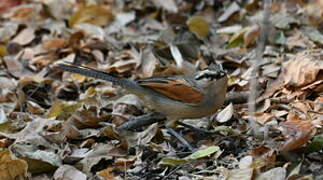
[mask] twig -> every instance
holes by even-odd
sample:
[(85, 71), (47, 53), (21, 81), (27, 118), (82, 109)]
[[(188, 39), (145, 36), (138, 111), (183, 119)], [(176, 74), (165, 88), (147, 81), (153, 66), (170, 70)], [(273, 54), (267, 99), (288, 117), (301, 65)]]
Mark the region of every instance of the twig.
[(270, 13), (271, 7), (271, 0), (265, 0), (264, 3), (264, 12), (263, 19), (261, 27), (260, 37), (258, 43), (256, 51), (255, 59), (253, 61), (252, 65), (252, 69), (250, 83), (250, 93), (248, 106), (249, 112), (249, 124), (253, 133), (256, 137), (261, 137), (262, 135), (260, 131), (258, 126), (259, 126), (256, 122), (254, 114), (255, 114), (256, 108), (256, 100), (258, 81), (257, 81), (259, 74), (259, 67), (261, 60), (263, 54), (265, 49), (266, 39), (268, 35)]

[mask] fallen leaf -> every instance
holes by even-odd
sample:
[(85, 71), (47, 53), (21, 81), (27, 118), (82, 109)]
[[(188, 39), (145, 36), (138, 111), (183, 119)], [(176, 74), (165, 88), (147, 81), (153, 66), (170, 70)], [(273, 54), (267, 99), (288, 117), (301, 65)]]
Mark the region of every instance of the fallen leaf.
[(256, 120), (257, 122), (263, 125), (267, 122), (274, 118), (275, 116), (273, 114), (269, 113), (257, 113), (255, 114)]
[(285, 167), (278, 167), (274, 168), (262, 173), (255, 178), (255, 180), (268, 180), (272, 179), (279, 180), (285, 180), (285, 179), (287, 172)]
[(97, 143), (91, 150), (84, 155), (83, 156), (84, 158), (76, 164), (76, 165), (82, 169), (82, 172), (86, 173), (88, 175), (92, 175), (91, 171), (92, 167), (99, 163), (102, 160), (109, 160), (113, 159), (113, 155), (117, 155), (117, 153), (109, 152), (116, 146), (112, 143), (107, 143), (103, 144), (101, 143)]
[(70, 165), (62, 165), (64, 166), (60, 166), (55, 172), (53, 176), (54, 180), (86, 180), (87, 178), (87, 176), (83, 173), (74, 167)]
[(218, 122), (223, 123), (227, 122), (228, 121), (232, 118), (234, 111), (234, 109), (232, 103), (229, 104), (229, 105), (225, 107), (222, 111), (217, 114), (216, 119)]
[(300, 23), (299, 19), (294, 18), (293, 16), (286, 13), (276, 13), (276, 15), (275, 13), (271, 19), (272, 19), (272, 24), (276, 27), (280, 29), (290, 29), (290, 26), (293, 24), (298, 24)]
[(247, 30), (246, 31), (243, 36), (243, 39), (245, 47), (249, 47), (251, 45), (255, 43), (259, 35), (260, 31), (260, 26), (258, 25), (254, 25), (252, 26)]
[(188, 160), (182, 159), (171, 157), (165, 157), (161, 159), (158, 164), (160, 166), (178, 166), (184, 164), (188, 162)]
[(175, 13), (177, 13), (178, 9), (178, 8), (174, 0), (152, 0), (152, 1), (156, 7), (160, 7), (166, 10), (167, 11)]
[(3, 149), (5, 150), (0, 151), (0, 179), (2, 180), (6, 180), (23, 179), (27, 178), (27, 170), (28, 166), (26, 162), (24, 160), (14, 157), (8, 149)]
[(15, 76), (16, 77), (20, 77), (24, 75), (24, 68), (21, 62), (18, 60), (10, 56), (6, 56), (8, 57), (4, 57), (3, 59), (7, 67), (7, 68), (11, 75)]
[(0, 57), (6, 56), (8, 54), (7, 49), (7, 47), (3, 45), (0, 45)]
[(218, 18), (218, 22), (222, 23), (223, 22), (227, 21), (232, 15), (239, 12), (241, 8), (236, 2), (232, 2), (234, 3), (231, 3), (229, 7), (226, 8), (224, 13)]
[(104, 169), (98, 172), (96, 175), (101, 177), (105, 179), (103, 180), (114, 180), (115, 178), (115, 176), (114, 176), (112, 171), (115, 169), (110, 167), (105, 169)]
[(54, 101), (51, 107), (48, 111), (46, 117), (49, 118), (58, 117), (64, 119), (65, 119), (71, 115), (74, 112), (81, 106), (81, 103), (73, 102), (68, 102)]
[(322, 45), (323, 43), (323, 34), (315, 28), (309, 27), (307, 27), (303, 29), (302, 32), (311, 40)]
[(293, 113), (290, 113), (287, 117), (287, 121), (280, 124), (282, 131), (283, 135), (286, 137), (286, 141), (283, 144), (280, 150), (283, 151), (291, 151), (300, 147), (307, 143), (314, 135), (316, 131), (316, 128), (312, 125), (310, 121), (301, 119), (300, 117)]
[(190, 18), (189, 18), (187, 22), (187, 25), (190, 31), (194, 33), (200, 37), (205, 37), (209, 34), (209, 30), (210, 28), (208, 23), (203, 17), (199, 16), (194, 16)]
[(67, 45), (67, 41), (63, 39), (47, 39), (49, 40), (44, 40), (42, 43), (42, 44), (45, 49), (49, 49), (49, 50), (53, 49), (55, 50), (59, 48), (62, 48)]
[(229, 174), (228, 180), (238, 180), (236, 179), (243, 180), (249, 180), (253, 178), (253, 174), (254, 168), (251, 167), (253, 160), (254, 159), (250, 156), (246, 156), (242, 158), (239, 163), (239, 169), (235, 169), (230, 171), (230, 176)]
[(29, 23), (34, 21), (36, 17), (37, 18), (38, 18), (40, 14), (39, 14), (42, 9), (43, 9), (41, 4), (31, 3), (27, 3), (29, 4), (23, 4), (12, 8), (3, 16), (5, 17), (15, 21), (28, 22), (29, 20)]
[(20, 0), (3, 0), (1, 1), (0, 2), (0, 14), (2, 14), (9, 10), (9, 9), (22, 3), (22, 1)]
[(30, 43), (31, 43), (31, 41), (35, 39), (35, 29), (33, 28), (27, 28), (23, 30), (10, 42), (15, 43), (17, 43), (21, 45), (26, 45)]
[(238, 32), (233, 35), (230, 39), (226, 47), (227, 48), (233, 48), (237, 47), (241, 45), (243, 45), (244, 41), (244, 36), (245, 32), (250, 28), (248, 27), (246, 27), (242, 29)]
[(315, 54), (317, 52), (314, 50), (312, 51), (305, 51), (298, 54), (292, 59), (287, 62), (283, 65), (283, 77), (285, 86), (290, 87), (301, 87), (309, 84), (317, 80), (317, 77), (321, 70), (322, 72), (323, 70), (323, 63), (322, 59), (318, 59), (320, 58), (320, 56)]
[(199, 150), (184, 158), (187, 160), (195, 160), (197, 159), (206, 157), (212, 154), (220, 151), (220, 148), (217, 146), (212, 146), (208, 147), (204, 149)]
[(81, 8), (72, 15), (69, 20), (69, 25), (70, 27), (74, 27), (76, 24), (85, 23), (93, 24), (101, 26), (106, 26), (110, 23), (111, 23), (113, 19), (113, 15), (111, 11), (111, 10), (108, 9), (100, 6), (98, 5), (89, 5), (91, 6), (86, 6)]

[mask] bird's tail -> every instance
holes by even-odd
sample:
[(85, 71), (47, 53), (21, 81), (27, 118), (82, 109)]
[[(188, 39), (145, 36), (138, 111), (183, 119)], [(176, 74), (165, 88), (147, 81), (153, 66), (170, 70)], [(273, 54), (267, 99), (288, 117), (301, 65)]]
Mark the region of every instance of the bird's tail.
[(101, 71), (91, 68), (82, 66), (78, 66), (70, 64), (58, 64), (53, 67), (55, 68), (66, 71), (83, 75), (91, 77), (108, 81), (125, 88), (131, 91), (142, 91), (142, 87), (140, 86), (136, 83), (132, 81), (125, 78), (121, 78), (113, 76), (105, 72)]

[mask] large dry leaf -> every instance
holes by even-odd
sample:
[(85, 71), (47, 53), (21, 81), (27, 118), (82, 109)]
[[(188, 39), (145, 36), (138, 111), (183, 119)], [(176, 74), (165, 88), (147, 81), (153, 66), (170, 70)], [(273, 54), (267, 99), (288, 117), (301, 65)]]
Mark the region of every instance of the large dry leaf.
[(257, 176), (255, 180), (268, 180), (272, 179), (279, 180), (285, 180), (286, 175), (287, 171), (286, 173), (286, 168), (284, 167), (276, 167), (278, 168), (274, 168), (267, 171), (263, 173), (262, 173), (258, 176)]
[(113, 18), (113, 16), (112, 12), (108, 9), (105, 8), (98, 5), (89, 5), (91, 6), (86, 6), (81, 8), (70, 17), (69, 21), (69, 25), (70, 27), (74, 27), (74, 25), (82, 23), (97, 24), (95, 25), (105, 26), (112, 22)]
[(235, 169), (231, 171), (229, 176), (228, 179), (229, 180), (237, 180), (235, 179), (244, 180), (248, 180), (253, 179), (253, 174), (254, 168), (250, 165), (252, 165), (253, 159), (251, 156), (246, 156), (241, 159), (239, 163), (239, 169)]
[(10, 74), (16, 77), (20, 77), (24, 75), (24, 68), (22, 63), (18, 60), (14, 58), (9, 56), (10, 57), (6, 56), (8, 57), (4, 57), (3, 60), (5, 63), (9, 72), (10, 72)]
[(167, 11), (176, 13), (178, 10), (178, 8), (174, 0), (152, 0), (152, 1), (156, 7), (160, 7), (166, 10)]
[(24, 158), (28, 164), (28, 171), (34, 173), (47, 172), (52, 170), (60, 166), (62, 162), (57, 152), (59, 149), (58, 145), (52, 143), (47, 140), (43, 134), (45, 133), (44, 131), (45, 127), (49, 124), (50, 120), (38, 118), (28, 123), (26, 127), (18, 133), (14, 134), (8, 134), (2, 133), (1, 135), (8, 138), (17, 140), (11, 146), (11, 150), (19, 157)]
[(0, 151), (0, 179), (2, 180), (6, 180), (23, 179), (27, 177), (27, 170), (28, 166), (26, 162), (24, 160), (14, 157), (9, 150), (5, 149), (5, 150)]
[(210, 28), (208, 23), (203, 17), (199, 16), (194, 16), (187, 20), (187, 25), (190, 31), (201, 37), (205, 37), (209, 34)]
[(20, 4), (21, 3), (23, 2), (20, 0), (3, 0), (1, 1), (0, 2), (0, 14), (1, 14), (7, 11), (11, 8), (15, 6)]
[(33, 41), (35, 37), (35, 29), (33, 28), (27, 28), (23, 30), (12, 40), (13, 43), (17, 43), (21, 45), (26, 45)]
[(257, 113), (255, 114), (256, 118), (256, 121), (261, 124), (263, 125), (267, 122), (269, 121), (275, 117), (275, 115), (271, 113)]
[(41, 4), (31, 3), (27, 4), (25, 4), (18, 6), (17, 6), (11, 9), (10, 10), (8, 13), (4, 14), (4, 17), (9, 18), (14, 21), (17, 21), (26, 22), (30, 23), (35, 21), (35, 19), (39, 18), (40, 14), (39, 14), (42, 9), (43, 9)]
[(307, 85), (316, 81), (319, 74), (319, 73), (323, 73), (323, 54), (317, 54), (315, 53), (320, 53), (318, 49), (317, 51), (304, 52), (296, 55), (296, 57), (290, 60), (284, 64), (283, 69), (283, 77), (285, 86), (290, 87), (301, 87)]
[(87, 174), (87, 175), (91, 175), (91, 171), (92, 167), (96, 165), (102, 160), (109, 160), (113, 159), (113, 155), (118, 155), (117, 153), (109, 152), (116, 146), (112, 143), (106, 143), (104, 144), (96, 144), (90, 151), (85, 154), (83, 159), (77, 163), (77, 166), (81, 168), (83, 170), (81, 171)]
[(232, 15), (240, 11), (241, 7), (235, 2), (231, 3), (229, 7), (227, 7), (223, 14), (218, 18), (218, 22), (222, 23), (223, 22), (227, 21), (231, 16), (232, 18)]
[(69, 165), (64, 165), (60, 167), (55, 171), (53, 178), (54, 176), (54, 180), (86, 180), (87, 178), (87, 176), (83, 173), (74, 167)]
[(300, 117), (293, 113), (290, 113), (287, 118), (286, 122), (281, 123), (282, 131), (284, 135), (287, 139), (282, 146), (280, 150), (283, 151), (291, 151), (300, 147), (307, 143), (315, 134), (316, 133), (316, 129), (312, 123), (310, 121), (301, 119)]
[(231, 102), (227, 107), (225, 107), (222, 111), (217, 114), (216, 119), (218, 122), (223, 123), (227, 122), (228, 121), (232, 118), (234, 112), (234, 108)]

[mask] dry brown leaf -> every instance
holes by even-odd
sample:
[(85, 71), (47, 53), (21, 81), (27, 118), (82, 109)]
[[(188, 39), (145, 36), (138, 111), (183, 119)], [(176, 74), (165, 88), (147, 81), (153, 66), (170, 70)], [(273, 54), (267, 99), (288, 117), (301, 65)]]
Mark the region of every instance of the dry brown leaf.
[(300, 147), (307, 143), (315, 134), (316, 133), (316, 129), (312, 123), (310, 121), (301, 119), (300, 117), (293, 113), (290, 113), (287, 117), (287, 121), (280, 124), (282, 128), (282, 132), (283, 134), (286, 138), (287, 139), (282, 146), (280, 150), (283, 151), (291, 151)]
[(107, 69), (108, 72), (111, 73), (116, 72), (121, 74), (124, 73), (128, 73), (133, 70), (138, 68), (137, 67), (140, 65), (141, 53), (142, 52), (138, 52), (134, 49), (130, 50), (125, 50), (119, 53), (114, 54), (113, 56), (113, 60), (114, 62), (106, 68), (102, 67), (102, 68), (99, 66), (99, 69)]
[(26, 162), (24, 160), (14, 157), (8, 149), (6, 149), (1, 151), (0, 152), (0, 179), (2, 180), (6, 180), (23, 179), (27, 177), (27, 170), (28, 166)]
[(296, 57), (290, 60), (284, 64), (283, 69), (283, 77), (285, 86), (290, 87), (301, 87), (309, 84), (317, 80), (317, 78), (320, 72), (322, 73), (323, 69), (323, 64), (322, 57), (318, 56), (315, 55), (310, 52), (305, 52), (297, 54)]
[(114, 148), (115, 148), (115, 144), (114, 144), (110, 141), (103, 144), (101, 143), (96, 143), (94, 147), (89, 151), (85, 154), (83, 156), (84, 158), (80, 161), (76, 165), (82, 169), (82, 172), (87, 173), (85, 174), (89, 175), (93, 174), (91, 172), (92, 167), (96, 165), (102, 160), (111, 160), (113, 159), (113, 155), (121, 155), (121, 153), (115, 152), (111, 153), (110, 151)]
[(7, 67), (7, 68), (11, 75), (15, 76), (16, 77), (21, 77), (23, 74), (24, 68), (21, 62), (16, 59), (12, 57), (4, 57), (3, 59)]
[(15, 7), (11, 9), (8, 13), (3, 16), (9, 18), (15, 21), (30, 22), (34, 21), (35, 18), (39, 18), (39, 13), (42, 8), (41, 4), (37, 4), (29, 3), (31, 4), (26, 4)]
[(275, 151), (267, 147), (263, 146), (259, 146), (251, 150), (251, 153), (254, 159), (255, 159), (252, 165), (252, 167), (259, 169), (266, 169), (274, 167), (277, 165), (276, 159), (276, 155)]
[(152, 0), (152, 1), (156, 7), (158, 7), (162, 8), (167, 11), (176, 13), (178, 12), (178, 8), (175, 1), (173, 0)]
[(17, 43), (21, 45), (26, 45), (30, 43), (31, 41), (35, 39), (35, 29), (33, 28), (27, 28), (23, 30), (12, 40), (13, 43)]
[(260, 174), (260, 175), (255, 178), (255, 180), (264, 180), (269, 179), (267, 180), (271, 179), (280, 180), (285, 180), (287, 172), (286, 168), (284, 167), (278, 167), (271, 169), (265, 172)]
[(152, 76), (156, 68), (157, 63), (157, 59), (156, 58), (151, 50), (147, 48), (143, 50), (141, 61), (138, 71), (140, 72), (141, 78), (147, 78)]
[(248, 47), (256, 42), (256, 40), (260, 32), (260, 26), (256, 24), (256, 25), (251, 26), (248, 30), (247, 29), (243, 36), (244, 44), (247, 48)]
[(0, 57), (6, 56), (8, 54), (7, 49), (7, 47), (3, 45), (0, 45)]
[(115, 165), (121, 166), (119, 167), (123, 169), (125, 170), (130, 168), (138, 161), (140, 161), (141, 163), (140, 157), (135, 156), (131, 156), (128, 158), (117, 158), (115, 161)]
[(312, 108), (309, 102), (303, 101), (304, 102), (298, 101), (297, 102), (293, 102), (291, 103), (293, 107), (298, 108), (296, 109), (300, 110), (305, 114), (307, 114), (309, 110), (313, 109)]
[(87, 176), (83, 173), (74, 167), (69, 165), (62, 165), (64, 166), (60, 166), (55, 172), (53, 176), (54, 180), (86, 180), (87, 178)]
[(235, 2), (234, 2), (232, 3), (231, 3), (229, 7), (227, 7), (222, 15), (218, 18), (218, 22), (222, 23), (223, 22), (227, 21), (229, 18), (233, 16), (233, 14), (238, 13), (240, 11), (241, 7)]
[(113, 16), (112, 12), (108, 9), (98, 5), (89, 5), (91, 6), (86, 6), (81, 8), (72, 15), (69, 20), (69, 26), (72, 27), (77, 24), (84, 23), (88, 23), (97, 25), (101, 26), (105, 26), (112, 22), (113, 18)]
[(67, 41), (63, 39), (51, 39), (49, 40), (44, 40), (42, 43), (43, 47), (46, 49), (54, 49), (54, 50), (59, 48), (63, 48), (66, 44), (67, 46)]
[(69, 121), (71, 121), (76, 127), (81, 128), (90, 127), (94, 127), (98, 125), (99, 123), (105, 119), (105, 117), (102, 117), (97, 114), (98, 110), (97, 107), (93, 106), (92, 107), (78, 111), (74, 112), (70, 118)]
[(243, 179), (248, 180), (253, 178), (253, 174), (254, 168), (251, 166), (253, 162), (253, 158), (250, 156), (246, 156), (241, 159), (239, 163), (239, 169), (235, 169), (231, 171), (229, 176), (228, 179), (229, 180)]
[(0, 14), (5, 13), (9, 9), (13, 7), (22, 3), (22, 1), (20, 0), (1, 0), (0, 3)]
[(104, 169), (100, 171), (96, 174), (96, 175), (101, 177), (105, 179), (103, 180), (114, 180), (115, 178), (115, 176), (114, 176), (112, 171), (115, 169), (111, 167), (109, 168)]
[(271, 113), (257, 113), (255, 114), (256, 120), (257, 122), (263, 125), (267, 122), (274, 118), (275, 116)]

